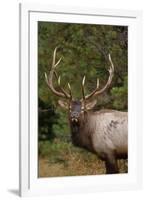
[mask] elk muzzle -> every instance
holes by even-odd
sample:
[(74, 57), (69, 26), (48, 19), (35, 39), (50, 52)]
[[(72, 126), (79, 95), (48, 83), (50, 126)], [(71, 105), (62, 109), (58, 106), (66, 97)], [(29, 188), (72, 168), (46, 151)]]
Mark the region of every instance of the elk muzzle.
[(72, 111), (70, 115), (70, 118), (73, 123), (78, 123), (79, 121), (79, 119), (80, 113), (76, 111)]

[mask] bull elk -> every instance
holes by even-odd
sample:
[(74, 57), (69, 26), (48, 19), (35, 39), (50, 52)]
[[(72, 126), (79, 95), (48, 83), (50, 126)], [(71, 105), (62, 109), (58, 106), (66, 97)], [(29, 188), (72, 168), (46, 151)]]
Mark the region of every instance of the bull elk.
[[(60, 62), (61, 58), (56, 62), (56, 55), (57, 47), (56, 47), (53, 54), (53, 58), (51, 70), (50, 69), (48, 76), (45, 72), (45, 79), (47, 84), (49, 88), (53, 93), (59, 97), (63, 98), (66, 100), (60, 99), (58, 102), (60, 106), (68, 110), (70, 128), (71, 132), (72, 143), (77, 146), (88, 150), (98, 155), (101, 160), (105, 161), (106, 173), (109, 174), (119, 173), (117, 163), (117, 159), (122, 159), (120, 158), (126, 159), (128, 154), (128, 132), (127, 123), (128, 121), (127, 116), (127, 112), (123, 112), (115, 110), (106, 110), (94, 111), (92, 110), (98, 100), (92, 98), (102, 93), (110, 86), (114, 73), (114, 66), (110, 54), (109, 55), (110, 68), (109, 69), (109, 76), (107, 81), (105, 85), (102, 89), (99, 89), (99, 79), (97, 79), (97, 84), (95, 89), (89, 94), (85, 96), (85, 88), (84, 90), (85, 82), (85, 75), (83, 78), (81, 88), (83, 97), (79, 100), (73, 98), (70, 84), (68, 82), (68, 92), (64, 90), (61, 86), (60, 81), (61, 80), (56, 71), (56, 68)], [(54, 75), (57, 80), (58, 84), (58, 90), (53, 85), (53, 79)]]

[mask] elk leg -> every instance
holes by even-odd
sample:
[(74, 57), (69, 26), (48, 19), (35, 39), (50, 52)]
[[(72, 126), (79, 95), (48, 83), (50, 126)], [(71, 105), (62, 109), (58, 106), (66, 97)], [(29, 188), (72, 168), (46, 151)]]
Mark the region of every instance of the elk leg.
[(113, 153), (109, 153), (111, 154), (107, 154), (106, 157), (105, 161), (106, 169), (106, 174), (114, 174), (119, 173), (118, 170), (117, 161)]

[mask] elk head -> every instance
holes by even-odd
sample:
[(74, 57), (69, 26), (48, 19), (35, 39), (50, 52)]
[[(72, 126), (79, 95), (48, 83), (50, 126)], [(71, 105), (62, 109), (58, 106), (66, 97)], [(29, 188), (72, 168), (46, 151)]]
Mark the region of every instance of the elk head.
[[(109, 56), (108, 56), (110, 64), (111, 64), (109, 70), (109, 77), (106, 84), (105, 85), (102, 89), (99, 89), (99, 79), (97, 79), (97, 82), (96, 87), (90, 94), (86, 95), (85, 94), (85, 88), (84, 90), (85, 82), (85, 75), (83, 78), (81, 88), (83, 97), (79, 100), (74, 99), (72, 96), (71, 87), (69, 83), (68, 82), (68, 86), (69, 92), (65, 91), (64, 88), (61, 87), (61, 79), (58, 75), (56, 71), (56, 67), (57, 67), (61, 60), (61, 57), (56, 63), (56, 55), (57, 47), (56, 47), (53, 54), (53, 58), (51, 70), (49, 71), (49, 75), (47, 76), (46, 72), (45, 75), (45, 79), (47, 84), (49, 88), (53, 93), (59, 97), (63, 98), (66, 100), (59, 99), (58, 102), (60, 106), (68, 110), (69, 112), (69, 118), (72, 123), (79, 124), (80, 120), (80, 117), (84, 115), (87, 111), (92, 109), (95, 105), (97, 101), (98, 100), (96, 100), (92, 98), (104, 92), (109, 86), (111, 84), (114, 72), (114, 66), (109, 53)], [(54, 75), (57, 80), (58, 84), (58, 90), (54, 88), (53, 83), (53, 79)]]

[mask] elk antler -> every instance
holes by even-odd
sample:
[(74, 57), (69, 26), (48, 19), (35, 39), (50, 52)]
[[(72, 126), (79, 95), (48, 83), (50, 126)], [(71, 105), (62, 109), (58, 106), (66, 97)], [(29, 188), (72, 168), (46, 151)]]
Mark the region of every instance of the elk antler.
[[(69, 89), (70, 93), (69, 95), (61, 86), (61, 77), (57, 75), (57, 72), (55, 70), (57, 66), (60, 62), (62, 58), (61, 58), (56, 62), (55, 60), (56, 56), (57, 46), (54, 51), (53, 56), (52, 66), (48, 76), (47, 75), (45, 72), (45, 79), (48, 86), (53, 93), (58, 96), (61, 97), (69, 99), (72, 99), (72, 96), (70, 84), (68, 84)], [(60, 91), (58, 91), (54, 88), (53, 83), (53, 77), (54, 73), (57, 80)]]
[(99, 94), (103, 93), (110, 85), (111, 84), (114, 73), (114, 66), (110, 55), (110, 53), (108, 57), (111, 65), (108, 71), (109, 71), (109, 77), (107, 82), (103, 88), (99, 90), (99, 79), (97, 79), (97, 85), (94, 91), (89, 94), (85, 96), (85, 92), (84, 88), (85, 82), (85, 76), (83, 77), (82, 86), (82, 91), (83, 99), (81, 99), (81, 101), (90, 100), (88, 99)]

